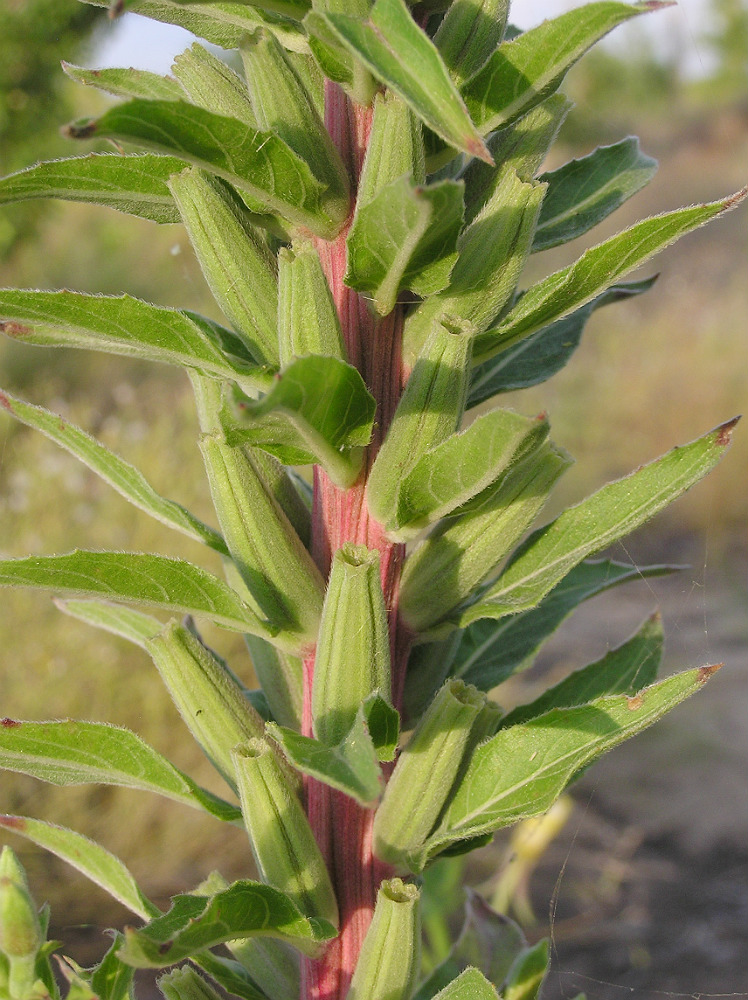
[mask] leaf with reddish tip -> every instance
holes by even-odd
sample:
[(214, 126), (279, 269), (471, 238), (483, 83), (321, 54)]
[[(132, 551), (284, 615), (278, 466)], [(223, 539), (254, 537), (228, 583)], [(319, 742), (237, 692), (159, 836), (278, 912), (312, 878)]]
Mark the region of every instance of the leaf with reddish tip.
[(606, 752), (650, 725), (703, 686), (714, 668), (685, 671), (646, 689), (633, 698), (627, 695), (605, 696), (580, 707), (555, 709), (525, 723), (504, 729), (476, 749), (459, 788), (446, 810), (440, 825), (425, 845), (423, 861), (457, 841), (470, 839), (546, 811), (578, 771)]
[(685, 208), (646, 219), (587, 251), (573, 264), (554, 273), (529, 288), (518, 300), (516, 305), (498, 325), (477, 337), (473, 358), (479, 363), (516, 343), (547, 324), (561, 319), (599, 294), (623, 276), (681, 237), (736, 206), (748, 193), (746, 189), (728, 198), (707, 204)]
[(106, 724), (72, 720), (43, 722), (4, 720), (0, 728), (0, 767), (28, 775), (61, 787), (92, 783), (120, 786), (154, 792), (195, 808), (201, 809), (224, 821), (234, 822), (242, 817), (239, 809), (199, 786), (130, 730)]
[(77, 869), (140, 917), (146, 920), (160, 914), (158, 908), (144, 896), (131, 874), (120, 860), (95, 842), (74, 831), (39, 820), (22, 816), (0, 815), (0, 829), (6, 829), (19, 835), (46, 849)]
[(324, 15), (332, 30), (353, 55), (364, 63), (374, 76), (398, 94), (424, 123), (453, 147), (491, 163), (492, 158), (474, 125), (437, 49), (425, 32), (417, 26), (404, 0), (376, 0), (366, 21), (343, 14), (329, 12)]
[(609, 483), (576, 506), (570, 507), (549, 524), (535, 531), (515, 552), (505, 569), (475, 604), (465, 609), (459, 618), (462, 627), (481, 618), (498, 618), (532, 608), (583, 559), (620, 539), (648, 520), (698, 481), (720, 460), (729, 444), (731, 432), (737, 422), (736, 418), (688, 445), (678, 447), (623, 479)]

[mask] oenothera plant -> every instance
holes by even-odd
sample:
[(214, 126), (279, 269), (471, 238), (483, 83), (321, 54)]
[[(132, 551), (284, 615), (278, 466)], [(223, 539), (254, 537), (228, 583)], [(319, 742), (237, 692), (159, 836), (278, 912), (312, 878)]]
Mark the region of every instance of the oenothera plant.
[[(115, 1000), (131, 995), (133, 969), (182, 966), (160, 980), (168, 1000), (215, 997), (213, 983), (244, 1000), (469, 1000), (536, 997), (547, 966), (546, 944), (528, 947), (519, 930), (471, 895), (463, 932), (448, 959), (423, 980), (420, 965), (419, 877), (435, 859), (485, 845), (499, 828), (542, 814), (588, 764), (701, 688), (713, 669), (708, 667), (655, 681), (662, 639), (657, 619), (649, 619), (628, 642), (506, 715), (487, 694), (530, 662), (558, 625), (582, 602), (629, 579), (667, 571), (590, 558), (661, 510), (709, 471), (729, 445), (732, 421), (594, 493), (541, 527), (530, 530), (570, 458), (550, 441), (548, 419), (501, 408), (494, 397), (547, 379), (568, 361), (593, 310), (648, 289), (651, 282), (621, 280), (661, 248), (732, 207), (741, 195), (648, 218), (583, 252), (574, 263), (520, 289), (527, 256), (584, 235), (650, 179), (656, 166), (630, 137), (544, 174), (541, 166), (570, 105), (557, 91), (567, 71), (602, 35), (661, 4), (597, 1), (522, 33), (508, 25), (506, 0), (464, 0), (407, 7), (404, 0), (267, 0), (262, 3), (125, 0), (119, 6), (187, 27), (210, 43), (238, 50), (237, 71), (199, 43), (177, 58), (170, 77), (129, 69), (64, 69), (73, 78), (124, 98), (99, 117), (67, 126), (72, 139), (109, 138), (118, 149), (34, 166), (0, 181), (0, 201), (53, 197), (103, 204), (160, 224), (183, 224), (227, 325), (131, 298), (42, 291), (0, 291), (2, 330), (22, 343), (95, 349), (184, 367), (191, 381), (217, 528), (157, 494), (138, 471), (91, 436), (39, 406), (2, 394), (5, 412), (61, 444), (141, 509), (221, 555), (226, 579), (164, 554), (89, 551), (0, 561), (0, 583), (53, 590), (68, 614), (129, 639), (150, 655), (190, 731), (227, 783), (225, 799), (200, 787), (132, 732), (99, 722), (4, 720), (0, 733), (1, 765), (58, 785), (98, 782), (150, 790), (246, 829), (259, 877), (228, 884), (218, 873), (159, 912), (119, 860), (81, 834), (33, 817), (4, 816), (2, 825), (68, 860), (137, 915), (95, 971), (64, 963), (71, 996)], [(59, 996), (45, 941), (46, 914), (37, 915), (20, 866), (8, 848), (0, 875), (0, 992), (12, 1000)], [(196, 620), (245, 634), (260, 688), (250, 691), (201, 639)], [(167, 623), (131, 605), (167, 612)]]

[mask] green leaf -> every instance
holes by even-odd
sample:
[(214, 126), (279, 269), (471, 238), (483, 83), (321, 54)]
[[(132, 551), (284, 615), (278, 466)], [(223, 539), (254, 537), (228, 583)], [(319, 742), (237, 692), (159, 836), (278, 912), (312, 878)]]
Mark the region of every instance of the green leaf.
[(62, 61), (62, 67), (67, 76), (79, 83), (94, 87), (110, 94), (121, 97), (133, 97), (160, 100), (181, 100), (184, 96), (182, 89), (174, 78), (139, 69), (124, 68), (87, 69)]
[(506, 916), (493, 910), (482, 897), (469, 888), (465, 904), (465, 914), (462, 929), (447, 958), (432, 972), (414, 995), (413, 1000), (431, 1000), (441, 987), (445, 986), (468, 967), (478, 968), (497, 988), (502, 985), (512, 965), (525, 946), (524, 936), (519, 926)]
[(495, 989), (480, 971), (474, 968), (468, 968), (435, 996), (433, 1000), (498, 1000), (498, 995)]
[[(177, 25), (214, 44), (226, 49), (236, 48), (244, 35), (266, 21), (270, 22), (289, 47), (294, 43), (298, 51), (303, 51), (304, 39), (296, 25), (284, 18), (263, 17), (262, 12), (240, 0), (233, 2), (215, 2), (209, 1), (184, 4), (177, 0), (131, 0), (127, 8), (143, 16), (163, 22)], [(101, 7), (109, 7), (111, 0), (84, 0), (84, 2)]]
[(545, 812), (580, 768), (585, 767), (604, 753), (645, 728), (703, 686), (716, 667), (703, 667), (668, 678), (633, 697), (618, 695), (601, 698), (581, 707), (553, 710), (524, 724), (505, 729), (476, 749), (462, 782), (447, 809), (440, 825), (427, 843), (423, 857), (437, 853), (446, 846)]
[(266, 205), (268, 210), (325, 238), (332, 238), (340, 228), (348, 211), (348, 202), (335, 191), (328, 197), (326, 180), (316, 178), (308, 164), (277, 136), (253, 128), (238, 119), (226, 117), (185, 102), (133, 100), (110, 109), (99, 118), (70, 124), (66, 131), (73, 139), (109, 138), (142, 146), (179, 157), (221, 177)]
[(548, 433), (548, 422), (543, 418), (528, 418), (507, 410), (494, 410), (476, 419), (467, 430), (451, 436), (423, 455), (405, 477), (399, 494), (396, 521), (393, 527), (401, 537), (404, 526), (412, 534), (439, 520), (467, 502), (499, 479), (509, 466), (539, 446)]
[(622, 22), (661, 5), (655, 2), (632, 4), (605, 1), (589, 3), (543, 23), (502, 44), (479, 72), (466, 82), (461, 93), (470, 114), (482, 135), (510, 124), (529, 111), (559, 87), (567, 71), (593, 44)]
[(397, 93), (434, 132), (455, 148), (491, 162), (491, 157), (475, 127), (435, 45), (416, 24), (403, 0), (375, 0), (367, 21), (337, 13), (325, 13), (326, 19), (341, 40), (356, 58), (360, 59), (377, 78)]
[(271, 378), (270, 372), (251, 363), (241, 342), (229, 331), (193, 313), (155, 306), (127, 295), (115, 296), (90, 295), (67, 291), (0, 290), (0, 331), (19, 341), (44, 346), (57, 346), (90, 349), (197, 369), (215, 378), (232, 379), (255, 390), (267, 388)]
[(325, 921), (304, 916), (286, 895), (272, 887), (247, 880), (235, 882), (227, 889), (209, 897), (185, 894), (175, 896), (170, 911), (139, 930), (128, 928), (123, 946), (119, 954), (121, 960), (137, 968), (164, 968), (218, 944), (255, 935), (264, 935), (285, 940), (306, 954), (313, 955), (320, 953), (325, 942), (335, 936), (336, 930)]
[(267, 734), (278, 742), (291, 763), (300, 771), (348, 795), (364, 806), (372, 806), (379, 798), (383, 789), (383, 776), (378, 762), (376, 749), (369, 734), (362, 709), (358, 714), (350, 732), (341, 743), (335, 746), (330, 746), (318, 740), (303, 736), (294, 731), (271, 724), (267, 726)]
[(74, 831), (39, 820), (20, 816), (0, 815), (0, 827), (24, 837), (54, 854), (74, 867), (139, 916), (146, 921), (159, 913), (158, 908), (144, 896), (131, 874), (120, 860), (98, 844)]
[(219, 956), (210, 951), (206, 950), (192, 957), (192, 961), (210, 976), (214, 981), (231, 995), (242, 1000), (267, 1000), (267, 994), (262, 991), (249, 973), (239, 962)]
[(533, 240), (532, 251), (537, 252), (575, 239), (599, 223), (649, 182), (657, 170), (657, 161), (641, 153), (638, 138), (629, 137), (614, 145), (600, 147), (586, 157), (572, 160), (556, 170), (542, 175), (539, 180), (548, 184)]
[(222, 581), (191, 563), (158, 555), (139, 553), (76, 550), (68, 554), (0, 560), (0, 586), (25, 586), (85, 597), (102, 597), (106, 599), (163, 608), (172, 613), (187, 613), (206, 617), (226, 629), (259, 635), (264, 638), (273, 638), (272, 626), (260, 620), (251, 609)]
[(548, 950), (548, 940), (544, 939), (518, 957), (510, 973), (502, 994), (504, 1000), (537, 1000), (542, 986), (547, 976), (549, 959)]
[(552, 274), (527, 290), (500, 324), (477, 338), (474, 354), (476, 364), (550, 323), (560, 319), (591, 300), (621, 277), (682, 236), (736, 206), (748, 194), (748, 188), (735, 195), (717, 202), (678, 210), (644, 220), (584, 253), (575, 263)]
[(130, 1000), (134, 995), (132, 988), (134, 971), (119, 960), (117, 953), (122, 942), (122, 935), (118, 932), (113, 935), (113, 942), (103, 959), (92, 971), (90, 982), (92, 989), (99, 1000)]
[(660, 615), (656, 614), (649, 618), (631, 639), (607, 653), (599, 660), (582, 669), (575, 671), (562, 681), (547, 690), (531, 703), (518, 706), (501, 719), (500, 727), (504, 728), (526, 722), (555, 708), (572, 708), (606, 695), (623, 694), (633, 695), (654, 682), (661, 659), (664, 639)]
[[(252, 5), (273, 13), (281, 15), (285, 18), (301, 19), (311, 5), (305, 0), (261, 0)], [(143, 4), (138, 0), (110, 0), (110, 2), (116, 2), (120, 13), (126, 10), (132, 10), (141, 13)], [(200, 6), (207, 6), (205, 0), (172, 0), (176, 4), (183, 7)], [(235, 5), (224, 4), (218, 6), (249, 6), (249, 0), (236, 0)]]
[(102, 153), (92, 153), (85, 156), (44, 162), (0, 179), (0, 203), (10, 203), (29, 199), (50, 198), (103, 205), (134, 216), (160, 223), (174, 223), (179, 221), (179, 214), (167, 185), (169, 176), (183, 168), (184, 162), (173, 157), (150, 154), (137, 154), (125, 155)]
[(428, 186), (418, 185), (411, 176), (404, 176), (382, 188), (372, 200), (357, 211), (348, 239), (348, 266), (345, 279), (347, 285), (361, 292), (370, 293), (374, 307), (380, 315), (387, 315), (394, 308), (399, 292), (409, 289), (420, 295), (432, 294), (444, 288), (457, 258), (456, 246), (463, 215), (463, 186), (460, 182), (444, 181)]
[(468, 403), (469, 407), (476, 406), (498, 394), (539, 384), (556, 374), (568, 361), (578, 346), (587, 321), (595, 310), (607, 304), (618, 302), (645, 292), (651, 288), (657, 276), (641, 281), (614, 285), (564, 318), (541, 328), (529, 336), (518, 341), (477, 367), (472, 374)]
[(634, 530), (697, 482), (719, 461), (730, 442), (734, 419), (688, 445), (675, 448), (664, 456), (622, 479), (606, 485), (579, 504), (566, 510), (552, 522), (533, 533), (514, 554), (507, 567), (477, 603), (465, 610), (460, 619), (462, 627), (482, 617), (500, 617), (534, 607), (575, 566), (588, 556), (606, 547)]
[(147, 482), (139, 471), (85, 432), (56, 414), (0, 391), (0, 407), (21, 422), (38, 430), (81, 461), (130, 502), (156, 519), (196, 540), (204, 543), (227, 555), (227, 549), (220, 535), (191, 514), (179, 504), (161, 497)]
[(571, 570), (534, 609), (497, 620), (478, 619), (462, 632), (449, 673), (483, 690), (489, 691), (532, 664), (538, 651), (570, 614), (584, 601), (612, 587), (628, 582), (673, 573), (678, 567), (661, 565), (640, 567), (605, 560), (582, 562)]
[(145, 649), (148, 641), (160, 633), (165, 626), (160, 620), (127, 607), (103, 601), (89, 600), (65, 600), (55, 599), (54, 602), (58, 609), (72, 617), (126, 639)]
[(509, 10), (509, 0), (463, 0), (451, 3), (434, 36), (434, 42), (458, 87), (478, 72), (499, 45), (504, 34)]
[(92, 783), (120, 786), (154, 792), (195, 808), (201, 809), (225, 821), (233, 822), (241, 817), (239, 809), (200, 787), (131, 731), (103, 723), (76, 721), (27, 722), (5, 719), (0, 724), (0, 766), (61, 787)]
[(321, 463), (338, 486), (349, 486), (356, 479), (363, 460), (363, 448), (371, 438), (375, 404), (358, 371), (335, 357), (308, 356), (294, 360), (279, 373), (270, 392), (257, 402), (241, 395), (233, 413), (224, 413), (224, 428), (227, 440), (231, 445), (252, 444), (271, 452), (286, 464)]

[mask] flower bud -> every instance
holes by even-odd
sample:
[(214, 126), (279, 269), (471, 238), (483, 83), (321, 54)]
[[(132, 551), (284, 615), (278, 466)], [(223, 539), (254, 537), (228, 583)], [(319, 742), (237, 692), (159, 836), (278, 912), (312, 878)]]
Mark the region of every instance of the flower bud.
[(4, 993), (11, 1000), (24, 1000), (36, 980), (35, 967), (38, 952), (44, 942), (44, 937), (35, 905), (30, 893), (24, 871), (10, 847), (5, 846), (0, 857), (0, 986), (5, 982)]
[(349, 733), (362, 703), (373, 693), (380, 693), (388, 701), (390, 697), (390, 658), (388, 622), (380, 578), (380, 560), (378, 551), (347, 543), (334, 554), (319, 630), (312, 688), (312, 706), (314, 735), (329, 746), (339, 744)]
[(197, 971), (189, 966), (185, 965), (172, 971), (161, 977), (157, 981), (158, 988), (167, 1000), (219, 1000), (219, 995), (205, 980)]
[(320, 259), (312, 244), (297, 240), (290, 248), (282, 248), (279, 253), (278, 296), (278, 338), (281, 368), (297, 357), (312, 354), (333, 356), (345, 361), (346, 356), (340, 322), (327, 280), (322, 270)]
[(184, 722), (207, 756), (232, 787), (236, 788), (231, 750), (236, 744), (261, 735), (264, 730), (263, 720), (244, 694), (242, 686), (226, 664), (222, 662), (185, 626), (171, 622), (155, 637), (146, 641), (145, 647), (150, 654)]
[(420, 972), (420, 951), (421, 929), (420, 892), (416, 886), (395, 878), (380, 884), (372, 922), (364, 940), (346, 1000), (410, 1000)]
[(459, 680), (450, 680), (441, 689), (419, 722), (395, 767), (375, 817), (373, 832), (375, 853), (383, 860), (408, 870), (417, 870), (420, 866), (419, 853), (448, 799), (465, 753), (472, 747), (472, 730), (486, 702), (485, 694)]
[(265, 739), (253, 739), (235, 748), (233, 757), (243, 817), (258, 870), (263, 881), (287, 894), (306, 915), (325, 919), (336, 926), (338, 921), (337, 902), (325, 863), (304, 810), (287, 776), (282, 769), (270, 744)]

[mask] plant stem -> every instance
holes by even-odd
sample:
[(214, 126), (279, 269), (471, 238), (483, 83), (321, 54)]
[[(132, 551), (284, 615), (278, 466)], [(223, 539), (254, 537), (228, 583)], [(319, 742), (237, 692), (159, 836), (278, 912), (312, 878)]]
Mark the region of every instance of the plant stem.
[[(375, 431), (359, 481), (345, 491), (335, 486), (321, 469), (315, 468), (312, 540), (312, 553), (323, 575), (328, 576), (332, 554), (345, 542), (362, 544), (380, 551), (382, 584), (390, 620), (393, 702), (396, 706), (401, 696), (410, 638), (398, 624), (397, 600), (404, 546), (390, 542), (381, 526), (369, 516), (365, 498), (366, 478), (402, 391), (400, 355), (403, 314), (402, 306), (381, 320), (373, 314), (364, 298), (345, 285), (347, 225), (334, 241), (316, 241), (319, 254), (340, 318), (350, 362), (358, 368), (377, 403)], [(354, 800), (313, 779), (306, 780), (306, 810), (326, 862), (337, 894), (341, 920), (340, 933), (320, 960), (303, 960), (302, 1000), (344, 1000), (373, 911), (380, 882), (393, 874), (389, 867), (373, 857), (371, 842), (372, 810), (361, 807)], [(354, 190), (361, 170), (371, 125), (371, 109), (354, 105), (336, 85), (326, 83), (326, 125), (349, 168)], [(311, 692), (314, 664), (313, 654), (304, 663), (305, 688), (303, 733), (312, 735)]]

